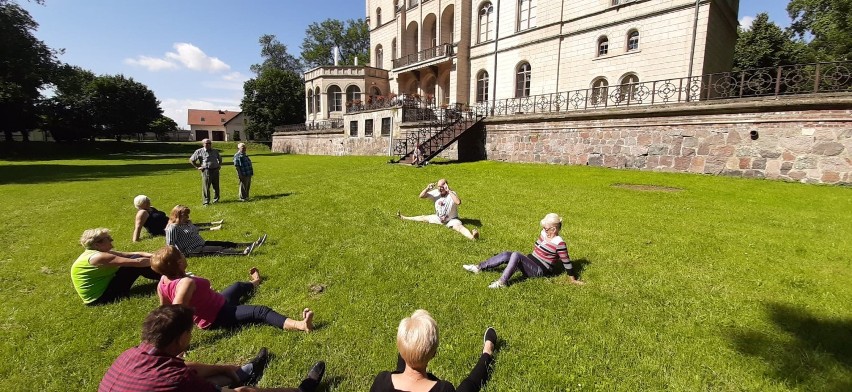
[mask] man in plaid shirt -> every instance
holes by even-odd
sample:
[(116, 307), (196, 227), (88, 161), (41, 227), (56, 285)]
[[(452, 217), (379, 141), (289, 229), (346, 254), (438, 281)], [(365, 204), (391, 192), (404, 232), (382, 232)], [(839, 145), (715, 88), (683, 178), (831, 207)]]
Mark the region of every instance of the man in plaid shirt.
[(236, 169), (239, 180), (239, 201), (247, 201), (249, 197), (249, 192), (251, 184), (251, 180), (253, 175), (253, 168), (252, 163), (246, 152), (246, 147), (244, 143), (239, 143), (237, 147), (238, 151), (233, 158), (233, 162)]

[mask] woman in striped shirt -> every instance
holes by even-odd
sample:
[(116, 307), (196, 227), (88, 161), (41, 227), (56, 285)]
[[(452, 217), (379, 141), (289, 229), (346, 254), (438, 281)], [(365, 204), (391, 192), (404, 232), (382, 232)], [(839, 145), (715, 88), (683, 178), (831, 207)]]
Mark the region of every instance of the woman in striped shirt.
[(514, 252), (508, 251), (500, 253), (478, 264), (463, 265), (464, 269), (474, 273), (478, 273), (483, 270), (491, 270), (505, 264), (507, 264), (500, 278), (490, 284), (488, 288), (499, 288), (506, 287), (510, 278), (516, 271), (520, 271), (525, 277), (536, 277), (554, 275), (560, 272), (555, 266), (559, 261), (569, 276), (572, 283), (580, 285), (584, 284), (577, 276), (573, 268), (565, 241), (559, 235), (562, 225), (562, 219), (558, 214), (549, 213), (540, 222), (542, 229), (531, 254), (525, 255), (520, 252)]
[(240, 243), (225, 241), (206, 241), (199, 235), (199, 228), (192, 223), (189, 216), (190, 210), (187, 206), (181, 205), (177, 205), (172, 210), (170, 214), (169, 223), (166, 227), (165, 232), (167, 245), (175, 245), (186, 257), (197, 256), (220, 255), (224, 256), (233, 255), (248, 255), (265, 242), (267, 236), (264, 234), (259, 239), (252, 243)]

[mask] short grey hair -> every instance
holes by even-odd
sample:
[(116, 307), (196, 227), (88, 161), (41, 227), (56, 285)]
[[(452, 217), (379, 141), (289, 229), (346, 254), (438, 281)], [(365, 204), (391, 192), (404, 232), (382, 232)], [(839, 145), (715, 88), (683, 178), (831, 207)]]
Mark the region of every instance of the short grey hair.
[(80, 244), (86, 249), (93, 249), (94, 244), (98, 242), (104, 238), (110, 236), (110, 230), (106, 228), (97, 228), (85, 230), (82, 234), (80, 238)]
[(150, 203), (150, 199), (145, 195), (139, 195), (134, 198), (134, 207), (139, 208), (143, 203), (148, 202)]
[(243, 148), (246, 146), (245, 143), (238, 143), (237, 146), (238, 149)]
[(425, 366), (436, 354), (439, 342), (438, 326), (436, 322), (426, 310), (418, 309), (411, 316), (402, 320), (399, 325), (397, 333), (397, 347), (400, 355), (407, 364), (414, 367), (421, 366)]

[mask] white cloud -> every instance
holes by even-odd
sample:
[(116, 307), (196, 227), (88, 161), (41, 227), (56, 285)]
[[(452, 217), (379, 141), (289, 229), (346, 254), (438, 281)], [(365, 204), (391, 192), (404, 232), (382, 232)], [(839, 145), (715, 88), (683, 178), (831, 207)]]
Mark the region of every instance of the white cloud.
[(248, 79), (245, 75), (243, 75), (239, 72), (233, 72), (228, 74), (227, 74), (222, 77), (224, 80), (231, 81), (238, 81), (243, 82)]
[(751, 27), (755, 19), (755, 17), (751, 16), (744, 16), (739, 20), (739, 24), (743, 30), (748, 31)]
[[(173, 46), (176, 52), (167, 52), (163, 58), (158, 58), (141, 55), (134, 59), (130, 58), (123, 60), (126, 64), (143, 67), (153, 72), (164, 70), (177, 69), (183, 67), (196, 71), (206, 71), (211, 73), (224, 72), (230, 70), (230, 66), (221, 60), (215, 57), (211, 57), (206, 54), (199, 48), (189, 43), (176, 43)], [(237, 72), (229, 74), (225, 77), (232, 77), (243, 76)]]
[(239, 72), (232, 72), (222, 76), (220, 80), (206, 81), (202, 82), (202, 86), (213, 89), (219, 89), (235, 91), (243, 91), (245, 81), (249, 78)]
[(164, 115), (171, 118), (176, 121), (179, 126), (183, 129), (188, 129), (188, 109), (230, 110), (240, 110), (239, 106), (239, 102), (232, 99), (222, 98), (183, 99), (169, 98), (161, 101), (161, 106)]
[(165, 55), (167, 59), (174, 60), (180, 63), (187, 68), (193, 70), (213, 72), (221, 72), (230, 70), (230, 66), (219, 59), (215, 57), (211, 57), (204, 53), (200, 48), (188, 43), (174, 43), (175, 52), (169, 52)]
[(163, 59), (149, 57), (147, 56), (139, 56), (135, 59), (129, 58), (124, 60), (125, 63), (130, 65), (143, 67), (153, 72), (170, 69), (174, 69), (178, 68), (177, 64)]

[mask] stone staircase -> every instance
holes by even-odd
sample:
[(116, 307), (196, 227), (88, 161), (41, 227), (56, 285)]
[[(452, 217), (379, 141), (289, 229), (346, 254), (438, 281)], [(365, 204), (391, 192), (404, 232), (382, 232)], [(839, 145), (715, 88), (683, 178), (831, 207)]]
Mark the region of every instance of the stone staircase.
[(409, 108), (410, 115), (404, 120), (419, 122), (419, 129), (405, 134), (403, 138), (393, 140), (393, 154), (399, 157), (396, 163), (412, 164), (414, 157), (414, 149), (419, 141), (424, 152), (423, 157), (425, 163), (439, 154), (455, 142), (466, 132), (476, 129), (481, 129), (484, 115), (470, 110), (462, 110), (458, 107), (439, 108), (430, 107), (428, 108)]

